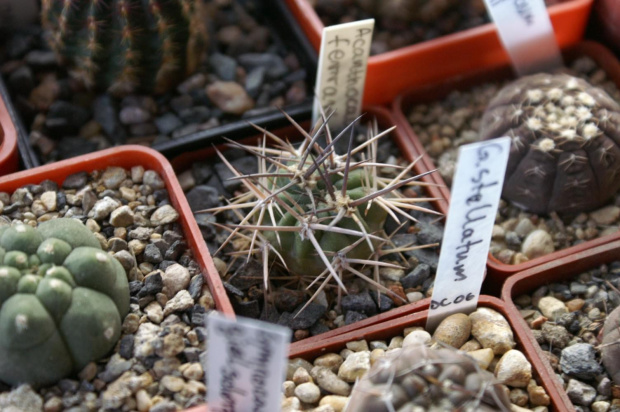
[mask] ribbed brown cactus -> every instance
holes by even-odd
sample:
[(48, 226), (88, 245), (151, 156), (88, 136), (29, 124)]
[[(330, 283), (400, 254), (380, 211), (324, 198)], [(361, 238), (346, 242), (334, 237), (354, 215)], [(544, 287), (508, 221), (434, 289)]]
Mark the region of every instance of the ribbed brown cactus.
[(620, 307), (618, 307), (612, 311), (605, 322), (602, 333), (601, 356), (602, 362), (607, 372), (614, 381), (616, 385), (620, 385)]
[(71, 66), (76, 76), (84, 80), (87, 86), (109, 91), (119, 96), (136, 91), (162, 93), (168, 91), (186, 76), (196, 70), (206, 49), (207, 32), (200, 0), (42, 0), (42, 25), (50, 31), (50, 45), (61, 59)]
[(508, 85), (492, 100), (483, 117), (480, 131), (482, 140), (505, 136), (513, 138), (503, 191), (504, 198), (532, 212), (542, 214), (554, 211), (567, 214), (584, 212), (600, 206), (620, 188), (620, 106), (605, 92), (581, 79), (565, 74), (538, 74), (522, 78)]
[(483, 411), (510, 411), (510, 402), (506, 392), (490, 372), (481, 369), (474, 359), (450, 347), (432, 349), (423, 343), (416, 343), (389, 354), (375, 362), (367, 374), (356, 384), (345, 412), (366, 411), (373, 412), (408, 411)]

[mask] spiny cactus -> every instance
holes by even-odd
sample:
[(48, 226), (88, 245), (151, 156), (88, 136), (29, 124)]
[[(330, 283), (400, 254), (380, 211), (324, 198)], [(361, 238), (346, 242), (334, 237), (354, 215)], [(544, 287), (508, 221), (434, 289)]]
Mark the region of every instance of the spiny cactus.
[(129, 308), (129, 292), (126, 274), (120, 263), (102, 250), (96, 237), (76, 219), (58, 218), (41, 223), (36, 229), (22, 223), (0, 228), (0, 380), (12, 385), (27, 383), (35, 386), (52, 384), (72, 373), (78, 372), (89, 363), (106, 355), (114, 346), (121, 334), (121, 323)]
[[(263, 262), (264, 285), (267, 290), (270, 269), (274, 260), (293, 274), (312, 279), (310, 286), (320, 281), (315, 297), (330, 281), (339, 284), (339, 297), (346, 289), (343, 279), (347, 276), (356, 276), (366, 281), (385, 293), (395, 295), (378, 282), (380, 267), (399, 267), (379, 260), (382, 255), (407, 250), (392, 247), (383, 227), (388, 215), (398, 222), (401, 218), (415, 220), (407, 211), (418, 210), (439, 214), (415, 204), (430, 198), (407, 198), (398, 189), (406, 185), (424, 183), (416, 182), (421, 176), (407, 177), (416, 162), (405, 168), (376, 163), (377, 140), (389, 133), (393, 128), (377, 135), (376, 126), (366, 142), (353, 149), (353, 123), (333, 139), (323, 117), (309, 134), (289, 118), (304, 138), (298, 147), (257, 126), (264, 135), (263, 144), (257, 147), (234, 144), (255, 155), (259, 160), (259, 170), (256, 174), (242, 175), (218, 152), (220, 157), (247, 189), (228, 205), (207, 211), (212, 212), (234, 211), (241, 223), (226, 228), (232, 232), (220, 250), (234, 239), (238, 249), (237, 256), (255, 256)], [(334, 151), (338, 141), (347, 135), (351, 130), (347, 154), (339, 155)], [(381, 176), (380, 169), (397, 170), (397, 175), (387, 178)], [(375, 271), (372, 278), (359, 269), (364, 265)], [(325, 148), (317, 143), (324, 134), (327, 142)], [(275, 147), (266, 146), (267, 137), (275, 143)]]
[(601, 89), (591, 85), (584, 80), (565, 74), (538, 74), (521, 78), (502, 89), (489, 105), (482, 119), (481, 139), (490, 139), (502, 136), (511, 136), (512, 143), (503, 192), (505, 198), (532, 212), (542, 214), (554, 211), (561, 213), (579, 213), (600, 206), (620, 188), (620, 106)]
[(620, 307), (618, 307), (609, 314), (602, 330), (601, 355), (602, 362), (607, 372), (616, 385), (620, 385)]
[(186, 76), (197, 69), (206, 47), (207, 34), (200, 0), (42, 0), (42, 25), (51, 31), (50, 44), (57, 54), (74, 68), (76, 76), (84, 80), (87, 86), (109, 91), (117, 95), (125, 95), (136, 91), (162, 93), (168, 91)]
[(383, 18), (394, 19), (404, 21), (413, 21), (430, 22), (436, 19), (443, 13), (459, 3), (457, 0), (355, 0), (356, 4), (371, 15)]
[(385, 412), (396, 411), (510, 411), (510, 403), (507, 393), (495, 379), (492, 373), (480, 368), (474, 359), (448, 346), (434, 349), (421, 342), (414, 343), (386, 355), (375, 363), (364, 377), (356, 383), (345, 412), (362, 411)]

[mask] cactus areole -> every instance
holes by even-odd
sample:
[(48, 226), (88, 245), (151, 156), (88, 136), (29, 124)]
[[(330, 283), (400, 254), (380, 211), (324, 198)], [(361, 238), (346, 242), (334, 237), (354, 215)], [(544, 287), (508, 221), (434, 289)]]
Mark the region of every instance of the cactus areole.
[(574, 215), (600, 206), (620, 189), (620, 107), (605, 91), (588, 83), (584, 80), (565, 74), (539, 74), (521, 78), (502, 89), (489, 105), (482, 120), (481, 129), (481, 139), (490, 139), (502, 136), (513, 138), (503, 191), (504, 198), (529, 211), (540, 214), (555, 212)]
[(136, 92), (165, 93), (197, 69), (206, 48), (207, 32), (200, 0), (42, 0), (42, 25), (50, 31), (49, 41), (52, 48), (64, 63), (71, 67), (74, 75), (87, 85), (120, 96)]
[(106, 355), (114, 346), (121, 334), (121, 323), (129, 308), (129, 294), (127, 276), (119, 262), (102, 250), (96, 237), (77, 219), (59, 218), (42, 223), (35, 229), (25, 224), (0, 227), (0, 380), (11, 385), (26, 383), (36, 386), (50, 385)]

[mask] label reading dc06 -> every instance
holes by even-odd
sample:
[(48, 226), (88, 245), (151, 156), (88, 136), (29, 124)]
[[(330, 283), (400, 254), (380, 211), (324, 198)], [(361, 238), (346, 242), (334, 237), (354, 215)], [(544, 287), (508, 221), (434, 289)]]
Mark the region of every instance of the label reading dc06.
[(428, 317), (427, 322), (427, 330), (434, 330), (441, 320), (450, 314), (471, 312), (476, 308), (484, 275), (492, 231), (501, 194), (511, 141), (510, 137), (502, 137), (492, 140), (461, 146), (452, 185), (450, 203)]

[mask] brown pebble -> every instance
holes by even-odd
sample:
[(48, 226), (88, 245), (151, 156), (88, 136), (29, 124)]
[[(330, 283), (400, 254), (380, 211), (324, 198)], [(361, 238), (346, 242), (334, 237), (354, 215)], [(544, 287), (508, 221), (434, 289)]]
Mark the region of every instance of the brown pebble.
[(392, 284), (394, 285), (390, 285), (388, 289), (398, 296), (402, 298), (403, 299), (400, 299), (394, 296), (390, 296), (396, 306), (401, 306), (404, 304), (408, 303), (403, 287), (400, 285)]
[(544, 316), (539, 316), (532, 320), (530, 324), (532, 329), (540, 329), (543, 324), (549, 320)]
[(301, 330), (295, 330), (294, 334), (294, 338), (296, 342), (297, 341), (308, 338), (310, 336), (310, 332), (308, 330), (304, 329), (299, 329)]
[(578, 311), (584, 306), (585, 302), (583, 299), (577, 298), (566, 302), (565, 304), (569, 312), (573, 312)]

